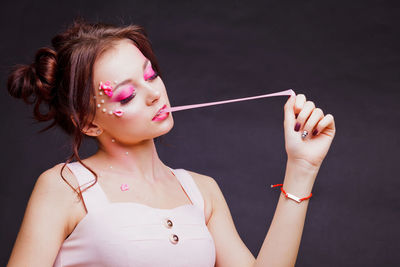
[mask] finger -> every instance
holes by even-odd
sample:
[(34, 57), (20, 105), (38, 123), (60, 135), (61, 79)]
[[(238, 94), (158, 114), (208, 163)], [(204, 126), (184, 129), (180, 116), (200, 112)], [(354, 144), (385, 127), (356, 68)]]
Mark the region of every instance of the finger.
[(303, 109), (302, 109), (297, 118), (295, 127), (295, 131), (298, 131), (302, 129), (312, 112), (315, 107), (315, 106), (314, 102), (310, 101), (307, 101), (304, 105)]
[[(303, 131), (307, 131), (308, 134), (312, 133), (313, 137), (315, 135), (313, 129), (316, 128), (316, 127), (318, 123), (324, 116), (322, 109), (318, 108), (314, 108), (310, 116), (307, 120), (303, 128)], [(310, 136), (311, 138), (311, 135)]]
[(319, 132), (315, 135), (319, 135), (323, 131), (328, 133), (334, 135), (336, 130), (335, 125), (334, 119), (333, 115), (329, 114), (326, 114), (324, 118), (320, 120), (315, 129)]
[[(298, 115), (301, 111), (303, 108), (306, 101), (306, 98), (304, 94), (298, 94), (296, 97), (295, 105), (294, 107), (294, 111), (295, 115)], [(297, 119), (297, 116), (296, 117)]]
[(296, 96), (291, 95), (284, 106), (284, 125), (288, 127), (293, 127), (295, 119), (294, 109), (295, 99), (296, 101)]

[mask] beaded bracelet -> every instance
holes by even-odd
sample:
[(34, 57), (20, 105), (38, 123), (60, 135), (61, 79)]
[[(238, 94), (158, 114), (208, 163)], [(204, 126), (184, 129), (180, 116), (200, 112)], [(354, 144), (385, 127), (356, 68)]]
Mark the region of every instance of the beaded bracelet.
[(286, 191), (282, 188), (283, 184), (278, 184), (274, 185), (271, 185), (271, 188), (279, 186), (281, 186), (281, 190), (287, 199), (288, 198), (292, 199), (299, 203), (304, 200), (311, 198), (312, 194), (312, 193), (307, 197), (302, 198), (298, 198), (298, 197), (286, 192), (284, 192)]

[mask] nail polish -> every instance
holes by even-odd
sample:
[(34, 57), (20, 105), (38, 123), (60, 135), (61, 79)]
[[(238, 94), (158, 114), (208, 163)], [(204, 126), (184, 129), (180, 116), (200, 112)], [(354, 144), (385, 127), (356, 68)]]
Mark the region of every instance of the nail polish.
[(297, 122), (295, 126), (295, 129), (294, 129), (297, 133), (299, 131), (301, 124)]
[(319, 132), (317, 131), (319, 130), (315, 129), (312, 134), (314, 136)]

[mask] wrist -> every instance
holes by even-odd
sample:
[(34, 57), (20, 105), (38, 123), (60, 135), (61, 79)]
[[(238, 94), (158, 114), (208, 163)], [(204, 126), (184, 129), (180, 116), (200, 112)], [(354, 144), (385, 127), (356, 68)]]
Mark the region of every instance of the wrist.
[(289, 166), (298, 170), (298, 171), (305, 172), (314, 173), (318, 173), (319, 170), (321, 165), (315, 165), (310, 163), (306, 160), (302, 159), (297, 159), (288, 157), (287, 162), (287, 166)]
[(302, 162), (288, 160), (286, 170), (285, 176), (282, 188), (287, 192), (301, 198), (310, 195), (319, 169), (311, 167), (307, 165)]

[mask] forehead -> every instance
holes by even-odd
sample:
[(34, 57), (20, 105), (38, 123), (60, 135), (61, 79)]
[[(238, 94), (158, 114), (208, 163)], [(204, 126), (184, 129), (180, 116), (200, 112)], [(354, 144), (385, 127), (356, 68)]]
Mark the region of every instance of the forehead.
[(96, 61), (94, 65), (93, 70), (95, 86), (101, 81), (112, 80), (122, 80), (132, 76), (132, 74), (141, 72), (143, 63), (147, 59), (141, 52), (134, 44), (132, 40), (122, 40), (117, 43), (111, 48), (104, 52)]

